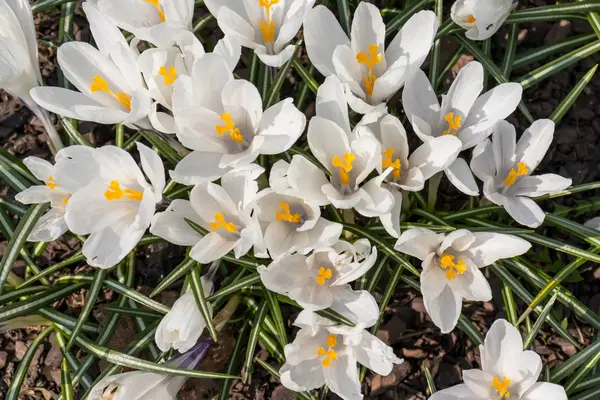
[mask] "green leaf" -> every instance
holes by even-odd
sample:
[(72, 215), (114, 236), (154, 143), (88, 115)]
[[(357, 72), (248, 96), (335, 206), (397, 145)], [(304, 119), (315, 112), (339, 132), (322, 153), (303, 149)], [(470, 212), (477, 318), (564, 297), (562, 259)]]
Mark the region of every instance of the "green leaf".
[(558, 295), (556, 292), (554, 295), (546, 305), (543, 309), (535, 323), (532, 329), (527, 336), (524, 341), (524, 349), (528, 348), (533, 344), (536, 337), (541, 328), (550, 312)]
[(339, 17), (340, 25), (347, 35), (350, 35), (351, 29), (350, 15), (351, 15), (349, 4), (349, 0), (337, 0), (337, 5)]
[(588, 34), (585, 34), (574, 36), (559, 42), (548, 44), (532, 50), (524, 52), (516, 56), (513, 65), (513, 69), (517, 69), (541, 60), (545, 59), (554, 54), (570, 50), (572, 48), (586, 44), (597, 38), (593, 32)]
[(263, 301), (259, 307), (254, 320), (250, 334), (246, 350), (246, 356), (244, 364), (244, 369), (242, 375), (242, 381), (246, 383), (250, 374), (252, 373), (254, 355), (259, 336), (261, 330), (261, 326), (264, 320), (268, 310), (268, 305), (266, 301)]
[(234, 282), (227, 286), (222, 288), (208, 297), (208, 300), (214, 300), (236, 293), (242, 289), (255, 284), (260, 283), (260, 276), (257, 274), (253, 274)]
[(554, 368), (551, 372), (551, 382), (557, 383), (574, 374), (577, 368), (587, 362), (596, 358), (600, 353), (600, 340), (597, 340), (595, 343), (585, 349)]
[(68, 258), (43, 270), (38, 274), (33, 275), (23, 282), (17, 286), (17, 290), (28, 286), (35, 282), (44, 278), (51, 274), (64, 268), (75, 263), (85, 260), (85, 255), (84, 257), (80, 250)]
[[(280, 381), (280, 377), (279, 373), (276, 368), (275, 368), (261, 359), (257, 357), (256, 356), (255, 361), (263, 367), (272, 377), (278, 381)], [(310, 400), (314, 400), (314, 396), (307, 392), (295, 392), (296, 396), (299, 398)]]
[(567, 112), (573, 105), (576, 101), (580, 95), (587, 86), (593, 77), (599, 64), (597, 64), (589, 70), (555, 109), (549, 118), (558, 124)]
[(386, 36), (393, 34), (398, 30), (417, 12), (427, 7), (429, 4), (434, 2), (434, 0), (419, 0), (408, 4), (401, 12), (390, 21), (386, 25)]
[[(240, 330), (236, 332), (236, 340), (235, 345), (225, 373), (231, 375), (232, 375), (238, 366), (243, 350), (245, 343), (244, 339), (249, 328), (250, 324), (247, 319), (245, 320)], [(224, 379), (219, 392), (219, 400), (225, 400), (229, 399), (230, 390), (232, 381), (231, 379)]]
[(143, 131), (139, 131), (144, 138), (154, 147), (156, 148), (158, 154), (162, 156), (171, 166), (175, 166), (183, 157), (172, 147), (173, 143), (168, 144), (159, 134), (152, 132)]
[(267, 95), (263, 101), (265, 109), (269, 108), (277, 102), (281, 93), (281, 88), (287, 76), (292, 63), (294, 59), (296, 59), (302, 47), (302, 40), (299, 40), (296, 44), (294, 55), (281, 67), (270, 88)]
[(190, 271), (192, 270), (197, 263), (196, 261), (186, 256), (186, 259), (171, 271), (165, 278), (160, 281), (155, 289), (150, 293), (149, 297), (154, 297), (160, 293), (179, 279), (184, 276)]
[(437, 391), (434, 380), (428, 366), (428, 361), (424, 360), (421, 365), (422, 365), (423, 370), (426, 380), (430, 395), (432, 395)]
[(378, 331), (381, 323), (383, 320), (383, 316), (386, 309), (392, 296), (395, 292), (397, 285), (402, 276), (402, 272), (403, 268), (402, 265), (395, 268), (383, 294), (382, 298), (379, 305), (379, 317), (376, 323), (371, 329), (371, 333), (375, 335)]
[(64, 400), (74, 400), (73, 385), (72, 386), (71, 374), (68, 366), (68, 362), (64, 357), (61, 364), (61, 393)]
[(292, 64), (293, 67), (300, 76), (309, 89), (316, 95), (318, 88), (319, 85), (297, 59), (293, 59)]
[(283, 319), (281, 311), (277, 297), (274, 293), (267, 289), (263, 287), (262, 291), (265, 296), (270, 309), (272, 318), (273, 318), (278, 335), (276, 337), (283, 347), (287, 344), (287, 334), (285, 328), (285, 323)]
[(200, 272), (201, 268), (201, 264), (197, 264), (190, 272), (191, 280), (191, 288), (198, 307), (206, 323), (206, 326), (213, 340), (217, 343), (217, 332), (213, 323), (212, 310), (212, 306), (207, 302), (202, 284)]

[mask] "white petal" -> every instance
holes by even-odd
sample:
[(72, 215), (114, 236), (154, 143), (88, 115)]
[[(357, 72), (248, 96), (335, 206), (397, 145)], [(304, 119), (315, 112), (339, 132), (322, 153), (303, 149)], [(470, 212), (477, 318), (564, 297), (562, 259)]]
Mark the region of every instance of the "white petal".
[(264, 113), (257, 134), (264, 136), (264, 142), (261, 148), (261, 154), (272, 155), (281, 153), (287, 151), (297, 140), (303, 132), (306, 124), (306, 116), (294, 106), (292, 98), (288, 98), (270, 107)]
[[(354, 54), (361, 52), (369, 53), (369, 46), (374, 44), (378, 46), (378, 52), (383, 54), (385, 49), (384, 47), (385, 35), (385, 26), (379, 9), (374, 5), (362, 1), (355, 10), (352, 22), (351, 31), (351, 47)], [(385, 60), (383, 60), (373, 68), (374, 74), (378, 76), (382, 75), (386, 68)]]
[(386, 376), (390, 374), (394, 364), (399, 364), (403, 361), (395, 356), (392, 348), (381, 341), (380, 339), (366, 331), (363, 331), (362, 335), (362, 339), (359, 345), (354, 348), (355, 355), (358, 362), (379, 375)]
[(79, 145), (73, 145), (65, 148), (59, 151), (56, 156), (56, 161), (54, 175), (56, 182), (64, 189), (73, 193), (89, 184), (99, 173), (99, 166), (95, 160), (93, 155), (95, 151), (91, 147)]
[(473, 232), (475, 240), (463, 253), (476, 264), (478, 268), (489, 265), (501, 259), (514, 257), (525, 253), (530, 249), (531, 244), (525, 240), (512, 235), (486, 232)]
[(595, 217), (585, 222), (584, 225), (585, 226), (593, 229), (600, 230), (600, 217)]
[(327, 77), (335, 72), (332, 62), (332, 56), (335, 50), (338, 45), (350, 46), (350, 41), (342, 29), (337, 19), (331, 11), (325, 6), (319, 5), (306, 12), (304, 23), (304, 38), (308, 55), (311, 62), (320, 73)]
[(47, 161), (38, 157), (28, 157), (23, 160), (24, 164), (35, 177), (42, 182), (47, 181), (50, 176), (54, 175), (54, 166)]
[(385, 214), (391, 211), (394, 204), (394, 197), (390, 191), (381, 187), (382, 183), (386, 176), (385, 174), (372, 179), (363, 185), (361, 189), (363, 192), (361, 199), (354, 207), (357, 212), (362, 215), (368, 217), (377, 217)]
[(321, 164), (331, 172), (337, 172), (332, 163), (334, 156), (343, 157), (343, 155), (350, 152), (350, 146), (347, 134), (342, 128), (333, 122), (319, 116), (315, 116), (310, 120), (307, 137), (310, 149), (313, 154)]
[(472, 400), (477, 399), (476, 395), (464, 384), (459, 384), (452, 387), (438, 391), (431, 396), (428, 400)]
[(402, 200), (403, 194), (398, 190), (392, 189), (388, 189), (392, 195), (394, 199), (394, 203), (392, 209), (386, 214), (379, 217), (382, 224), (386, 230), (388, 234), (397, 239), (400, 235), (400, 218), (401, 212)]
[(420, 11), (413, 15), (404, 25), (386, 49), (385, 57), (387, 62), (388, 67), (392, 67), (395, 62), (402, 62), (401, 58), (407, 58), (410, 66), (415, 69), (420, 67), (426, 58), (433, 43), (439, 24), (437, 16), (431, 11)]
[[(344, 285), (353, 281), (361, 277), (367, 273), (374, 265), (377, 259), (377, 249), (374, 245), (371, 249), (367, 247), (368, 257), (360, 263), (352, 263), (350, 268), (343, 271), (340, 275), (331, 285), (334, 286)], [(367, 242), (367, 246), (369, 246), (368, 241)]]
[(262, 104), (262, 100), (257, 88), (249, 82), (244, 80), (235, 80), (226, 84), (222, 92), (222, 102), (225, 111), (230, 114), (232, 119), (238, 126), (245, 127), (253, 132), (257, 129), (263, 113)]
[(431, 127), (437, 126), (439, 118), (440, 106), (433, 88), (426, 75), (422, 70), (418, 69), (414, 73), (406, 83), (402, 96), (402, 103), (408, 119), (412, 123), (415, 116)]
[(476, 196), (479, 194), (479, 190), (469, 167), (465, 160), (459, 157), (445, 170), (446, 175), (452, 184), (458, 189), (464, 193), (471, 196)]
[(425, 307), (433, 322), (440, 329), (442, 333), (449, 333), (454, 329), (458, 321), (461, 312), (462, 302), (460, 295), (454, 292), (449, 286), (445, 286), (439, 296), (435, 297), (429, 297), (424, 291), (423, 298)]
[[(471, 169), (475, 176), (484, 182), (495, 177), (497, 171), (494, 160), (494, 155), (492, 142), (487, 139), (474, 148), (472, 158), (470, 164)], [(484, 187), (484, 194), (485, 192), (485, 185)]]
[(157, 153), (142, 143), (136, 141), (137, 148), (140, 155), (140, 159), (143, 171), (149, 179), (153, 187), (155, 195), (155, 200), (157, 203), (161, 201), (162, 197), (162, 192), (165, 186), (165, 175), (163, 162)]
[[(233, 74), (229, 69), (225, 59), (217, 54), (212, 53), (208, 53), (194, 63), (192, 74), (193, 90), (195, 97), (195, 101), (197, 105), (202, 105), (210, 109), (214, 109), (218, 110), (221, 103), (221, 93), (227, 83), (233, 80)], [(175, 83), (173, 104), (175, 113), (177, 111), (175, 98), (179, 86), (187, 84), (179, 79)], [(212, 79), (205, 79), (208, 75)], [(189, 103), (188, 107), (193, 105)]]
[(368, 291), (364, 290), (355, 291), (351, 289), (350, 285), (345, 285), (332, 288), (333, 293), (333, 301), (330, 308), (348, 319), (357, 325), (360, 325), (366, 328), (373, 326), (378, 321), (379, 309), (377, 303), (373, 297)]
[[(518, 376), (514, 381), (520, 381), (518, 385), (512, 390), (518, 393), (520, 398), (522, 398), (524, 392), (528, 391), (536, 382), (542, 371), (543, 365), (541, 358), (536, 352), (529, 350), (521, 352), (518, 362), (519, 367), (518, 370)], [(514, 370), (509, 372), (514, 373)]]
[(286, 295), (293, 289), (309, 284), (309, 271), (306, 262), (306, 257), (301, 255), (288, 255), (288, 256), (272, 262), (266, 267), (262, 265), (258, 267), (258, 272), (264, 285), (268, 289), (277, 293)]
[(528, 176), (521, 177), (510, 189), (511, 193), (517, 196), (536, 197), (559, 192), (571, 186), (572, 180), (556, 174), (542, 174), (544, 175)]
[(221, 180), (221, 186), (227, 193), (238, 209), (244, 210), (255, 198), (258, 191), (258, 186), (256, 179), (264, 172), (264, 168), (256, 164), (251, 164), (251, 165), (235, 169), (224, 175)]
[(45, 203), (50, 202), (51, 191), (50, 187), (43, 185), (36, 185), (28, 188), (17, 194), (15, 197), (16, 200), (24, 204), (34, 204)]
[(170, 171), (170, 176), (175, 181), (187, 185), (192, 185), (204, 182), (210, 182), (218, 179), (232, 168), (221, 168), (220, 165), (222, 154), (216, 153), (211, 153), (199, 151), (193, 151), (176, 164), (175, 169)]
[(493, 146), (492, 146), (495, 165), (495, 170), (500, 174), (508, 173), (515, 165), (516, 137), (516, 132), (513, 125), (503, 120), (501, 120), (495, 125), (492, 137)]
[(521, 397), (521, 400), (567, 400), (567, 395), (563, 387), (559, 385), (545, 382), (537, 383)]
[(316, 115), (322, 117), (335, 123), (343, 129), (348, 134), (351, 132), (348, 114), (348, 106), (345, 97), (344, 89), (338, 77), (333, 75), (326, 78), (324, 82), (318, 89), (316, 103)]
[(245, 47), (253, 48), (257, 46), (255, 32), (253, 28), (244, 17), (239, 14), (228, 7), (221, 7), (216, 15), (219, 26), (223, 32), (241, 45)]
[(215, 232), (210, 232), (194, 245), (189, 254), (191, 258), (202, 264), (206, 264), (221, 258), (231, 251), (235, 246), (237, 241), (229, 240)]
[(330, 184), (324, 172), (308, 160), (302, 156), (296, 155), (293, 157), (288, 170), (288, 179), (290, 185), (298, 195), (308, 200), (315, 201), (319, 206), (329, 204), (330, 202), (322, 190), (322, 186)]
[(305, 244), (302, 240), (306, 235), (302, 232), (297, 232), (294, 226), (287, 222), (281, 221), (276, 221), (269, 224), (264, 233), (264, 240), (270, 255), (274, 259), (279, 259), (287, 253), (293, 253), (299, 250), (299, 247)]
[(461, 141), (452, 135), (445, 135), (428, 140), (415, 150), (409, 157), (409, 164), (411, 168), (418, 168), (422, 174), (425, 181), (430, 178), (435, 174), (450, 167), (456, 160), (461, 148)]
[(308, 236), (308, 245), (301, 251), (305, 253), (317, 247), (328, 247), (334, 244), (340, 237), (343, 228), (341, 224), (329, 221), (320, 217), (314, 227), (306, 232)]
[[(40, 82), (42, 81), (38, 66), (38, 52), (35, 29), (31, 7), (27, 0), (14, 0), (7, 3), (18, 21), (18, 24), (14, 24), (16, 29), (21, 30), (26, 40), (28, 50), (30, 55), (31, 65), (34, 67), (37, 81)], [(7, 25), (3, 25), (4, 29), (6, 29)], [(10, 17), (7, 14), (6, 17)]]
[(535, 228), (539, 226), (543, 223), (545, 216), (544, 211), (532, 199), (525, 197), (508, 197), (504, 199), (504, 207), (511, 217), (517, 222), (528, 227)]
[(456, 278), (456, 282), (460, 284), (460, 290), (458, 294), (468, 301), (490, 301), (492, 298), (492, 292), (488, 282), (482, 273), (472, 261), (467, 258), (459, 257), (467, 266), (467, 270)]
[(82, 252), (86, 260), (89, 265), (105, 269), (113, 266), (120, 262), (137, 244), (145, 232), (145, 228), (141, 229), (135, 226), (135, 224), (128, 225), (116, 224), (99, 231), (91, 233), (83, 245)]
[(232, 39), (226, 36), (224, 38), (218, 41), (213, 50), (213, 52), (221, 55), (226, 61), (231, 71), (233, 71), (237, 65), (241, 56), (241, 46)]
[(394, 248), (399, 251), (424, 261), (431, 253), (435, 253), (438, 247), (441, 243), (443, 239), (443, 235), (439, 235), (432, 231), (424, 228), (412, 228), (402, 233), (395, 245)]
[(444, 98), (442, 114), (444, 115), (449, 112), (456, 110), (463, 116), (463, 123), (475, 101), (483, 89), (483, 66), (478, 62), (474, 61), (469, 63), (461, 69), (452, 84), (447, 94)]
[(39, 218), (29, 235), (26, 241), (35, 242), (50, 242), (56, 240), (66, 232), (68, 228), (64, 219), (64, 211), (53, 207), (40, 218)]
[[(497, 397), (497, 392), (491, 383), (495, 377), (491, 374), (478, 369), (471, 369), (463, 371), (463, 379), (467, 387), (476, 395), (477, 399), (488, 399)], [(499, 377), (499, 379), (504, 379), (503, 377)]]
[(332, 362), (330, 368), (323, 368), (323, 373), (325, 378), (325, 382), (331, 391), (345, 400), (359, 400), (363, 398), (360, 388), (360, 383), (358, 375), (358, 371), (355, 357), (351, 350), (346, 349), (342, 352), (338, 352), (338, 356), (336, 360)]
[(237, 206), (231, 199), (229, 195), (224, 188), (213, 183), (203, 183), (195, 186), (190, 193), (190, 204), (203, 221), (210, 221), (214, 220), (216, 213), (222, 213), (227, 218), (238, 215), (239, 213)]
[(150, 232), (172, 243), (182, 246), (193, 246), (203, 237), (184, 220), (187, 219), (201, 226), (207, 223), (202, 221), (198, 215), (193, 209), (189, 201), (175, 198), (164, 212), (157, 213), (153, 218)]
[(506, 320), (502, 319), (497, 319), (492, 326), (486, 335), (483, 346), (480, 346), (482, 367), (483, 371), (492, 373), (510, 371), (517, 372), (514, 367), (515, 361), (519, 359), (523, 349), (523, 340), (518, 330)]
[(439, 297), (442, 292), (448, 285), (448, 281), (445, 274), (444, 270), (440, 267), (438, 263), (430, 263), (429, 267), (424, 269), (420, 276), (421, 291), (424, 297), (433, 298)]
[(536, 169), (546, 153), (553, 140), (555, 124), (552, 120), (546, 119), (542, 119), (534, 122), (523, 134), (517, 143), (516, 156), (516, 162), (524, 162), (527, 166), (530, 172)]
[(279, 372), (282, 385), (294, 391), (302, 391), (319, 388), (325, 383), (323, 375), (323, 368), (319, 359), (310, 359), (293, 366), (286, 363), (282, 367)]
[(274, 55), (268, 54), (266, 48), (262, 47), (255, 48), (255, 53), (261, 61), (266, 65), (272, 67), (279, 68), (281, 67), (292, 58), (297, 48), (291, 44), (282, 49), (282, 51)]

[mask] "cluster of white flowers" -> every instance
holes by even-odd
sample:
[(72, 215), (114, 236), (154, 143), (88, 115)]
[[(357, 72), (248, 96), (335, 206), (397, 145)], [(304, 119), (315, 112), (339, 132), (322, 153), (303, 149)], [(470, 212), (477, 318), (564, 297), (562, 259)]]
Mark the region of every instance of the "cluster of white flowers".
[[(23, 161), (42, 183), (16, 195), (22, 203), (50, 203), (51, 209), (39, 220), (28, 240), (52, 242), (68, 230), (87, 237), (82, 249), (89, 266), (112, 268), (134, 249), (146, 230), (176, 245), (192, 247), (188, 255), (201, 264), (214, 263), (232, 251), (237, 259), (252, 251), (256, 257), (272, 259), (257, 269), (265, 288), (295, 300), (304, 309), (293, 324), (301, 328), (292, 344), (285, 346), (286, 361), (280, 371), (282, 384), (293, 390), (307, 390), (326, 385), (344, 399), (362, 399), (356, 362), (386, 376), (400, 360), (387, 345), (365, 330), (377, 322), (380, 313), (374, 297), (366, 290), (353, 290), (350, 283), (365, 275), (377, 260), (377, 248), (363, 238), (352, 243), (340, 239), (344, 225), (323, 218), (320, 207), (328, 205), (379, 220), (389, 235), (397, 240), (395, 250), (422, 260), (421, 287), (427, 312), (444, 334), (456, 328), (463, 301), (489, 301), (493, 293), (480, 269), (500, 259), (524, 254), (531, 244), (512, 235), (457, 230), (445, 236), (420, 227), (400, 232), (400, 216), (404, 194), (422, 190), (426, 181), (442, 171), (461, 192), (473, 196), (480, 194), (475, 176), (483, 182), (483, 194), (522, 224), (533, 228), (543, 223), (544, 213), (531, 198), (567, 188), (572, 181), (553, 174), (531, 176), (552, 142), (554, 126), (550, 120), (535, 121), (517, 143), (514, 126), (505, 121), (521, 101), (522, 87), (516, 83), (501, 84), (482, 95), (484, 76), (482, 65), (473, 61), (463, 68), (440, 103), (422, 67), (438, 30), (438, 17), (430, 10), (414, 14), (386, 47), (384, 42), (386, 27), (376, 6), (362, 1), (356, 9), (349, 38), (331, 11), (311, 0), (205, 0), (225, 36), (209, 54), (191, 31), (194, 0), (87, 0), (83, 5), (97, 48), (82, 42), (67, 42), (58, 48), (58, 62), (65, 76), (78, 90), (41, 86), (31, 14), (27, 0), (0, 0), (0, 23), (12, 27), (6, 36), (0, 27), (0, 85), (21, 98), (39, 117), (47, 119), (44, 109), (69, 118), (172, 134), (190, 151), (169, 173), (174, 182), (192, 186), (188, 199), (171, 200), (165, 211), (155, 213), (165, 187), (165, 170), (159, 155), (141, 143), (137, 144), (142, 169), (127, 151), (110, 145), (99, 148), (72, 146), (57, 152), (54, 165), (33, 156)], [(523, 350), (519, 332), (505, 322), (496, 322), (481, 350), (483, 372), (465, 371), (465, 384), (435, 394), (432, 399), (487, 398), (567, 399), (557, 388), (535, 383), (541, 368), (539, 356)], [(299, 155), (276, 161), (268, 171), (254, 162), (260, 156), (286, 153), (304, 133), (307, 117), (287, 98), (264, 110), (260, 93), (251, 82), (233, 77), (243, 46), (251, 49), (267, 66), (280, 67), (293, 56), (295, 46), (290, 44), (303, 24), (306, 49), (311, 62), (326, 79), (316, 94), (316, 115), (308, 122), (307, 141), (312, 158)], [(196, 343), (206, 325), (191, 292), (181, 296), (156, 330), (156, 343), (161, 350), (189, 351)], [(472, 39), (486, 39), (500, 26), (514, 5), (511, 0), (494, 1), (493, 9), (477, 0), (458, 0), (451, 14)], [(410, 153), (405, 128), (397, 117), (387, 112), (387, 102), (403, 87), (402, 104), (410, 125), (423, 144)], [(131, 378), (123, 377), (104, 382), (93, 399), (129, 398), (117, 383)], [(352, 327), (337, 325), (315, 313), (329, 308), (356, 324)], [(206, 296), (213, 291), (214, 268), (201, 279)], [(168, 380), (171, 389), (160, 392), (164, 399), (184, 382)], [(348, 107), (362, 117), (352, 128)], [(470, 164), (458, 154), (475, 147)], [(155, 46), (139, 53), (138, 44), (143, 40)], [(133, 33), (136, 37), (128, 44), (120, 29)], [(524, 361), (517, 370), (508, 366), (519, 358)], [(268, 187), (257, 180), (267, 171)]]

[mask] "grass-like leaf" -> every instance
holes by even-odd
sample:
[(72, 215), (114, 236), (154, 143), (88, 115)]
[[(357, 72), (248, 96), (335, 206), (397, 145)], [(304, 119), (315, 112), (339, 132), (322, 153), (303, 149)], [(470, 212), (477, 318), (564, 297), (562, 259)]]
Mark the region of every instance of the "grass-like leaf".
[(242, 372), (242, 380), (245, 384), (248, 380), (248, 378), (252, 371), (255, 349), (258, 341), (260, 330), (261, 332), (261, 326), (266, 315), (268, 310), (268, 305), (266, 301), (263, 301), (259, 307), (252, 325), (252, 328), (248, 342), (246, 350), (246, 356), (244, 364), (244, 369)]
[(213, 323), (212, 316), (211, 307), (206, 298), (202, 285), (200, 271), (202, 265), (198, 264), (190, 271), (190, 276), (191, 288), (198, 307), (206, 323), (207, 329), (214, 341), (217, 342), (217, 332)]

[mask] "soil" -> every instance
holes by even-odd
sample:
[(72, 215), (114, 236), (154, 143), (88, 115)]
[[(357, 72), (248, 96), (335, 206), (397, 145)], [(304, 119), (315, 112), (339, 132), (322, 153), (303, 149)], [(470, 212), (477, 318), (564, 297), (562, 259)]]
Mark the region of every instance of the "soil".
[[(376, 399), (425, 399), (428, 394), (423, 365), (427, 365), (438, 388), (444, 388), (460, 382), (461, 370), (479, 366), (479, 353), (468, 337), (459, 330), (443, 336), (428, 319), (419, 293), (400, 283), (387, 309), (378, 336), (406, 360), (385, 377), (368, 372), (363, 388), (366, 397)], [(539, 168), (539, 172), (553, 172), (572, 178), (575, 185), (600, 180), (600, 165), (597, 158), (600, 153), (600, 79), (594, 78), (557, 127), (554, 142)], [(30, 112), (11, 96), (0, 90), (0, 145), (18, 157), (37, 156), (51, 160), (42, 124)], [(583, 75), (599, 62), (600, 57), (596, 53), (524, 92), (524, 100), (535, 119), (547, 118)], [(60, 394), (60, 364), (62, 357), (55, 338), (52, 334), (37, 351), (22, 386), (21, 399), (51, 399)], [(182, 249), (168, 244), (155, 244), (137, 253), (136, 289), (146, 294), (183, 259)], [(592, 31), (586, 21), (559, 21), (550, 23), (523, 24), (519, 26), (519, 39), (517, 54), (560, 40)], [(42, 328), (34, 325), (26, 328), (10, 330), (0, 334), (0, 398), (4, 396), (19, 363), (28, 347)], [(41, 67), (48, 84), (57, 85), (56, 49), (47, 42), (56, 43), (60, 12), (56, 10), (35, 15), (39, 39), (45, 41), (39, 45)], [(265, 370), (257, 365), (248, 383), (233, 382), (230, 397), (236, 399), (293, 399), (294, 395), (271, 378)], [(500, 290), (500, 282), (488, 273), (495, 300), (485, 303), (467, 303), (463, 311), (483, 334), (495, 319), (506, 316)], [(585, 265), (580, 270), (582, 276), (565, 285), (587, 306), (598, 311), (600, 303), (600, 271), (597, 265)], [(545, 325), (535, 344), (535, 348), (549, 367), (574, 355), (576, 349)], [(235, 343), (237, 326), (230, 326), (222, 334), (219, 346), (214, 346), (199, 369), (223, 372)], [(42, 269), (67, 258), (80, 248), (79, 241), (66, 235), (48, 246), (36, 261)], [(221, 382), (190, 380), (180, 393), (180, 398), (186, 400), (213, 398), (217, 393)], [(137, 335), (136, 325), (129, 319), (123, 318), (107, 347), (121, 350)], [(115, 134), (107, 127), (81, 122), (79, 129), (91, 143), (98, 146), (112, 142)], [(589, 344), (594, 333), (592, 329), (569, 315), (566, 309), (563, 316), (568, 324), (568, 331), (583, 346)], [(448, 211), (464, 206), (465, 198), (444, 181), (441, 186), (439, 204)], [(53, 305), (62, 312), (77, 318), (88, 293), (82, 290)], [(102, 325), (106, 315), (103, 308), (115, 301), (117, 295), (108, 290), (102, 293), (90, 320)], [(600, 194), (596, 191), (574, 195), (544, 204), (544, 209), (573, 205)], [(74, 39), (90, 41), (89, 28), (78, 7), (74, 25)], [(492, 57), (497, 63), (501, 63), (506, 42), (506, 29), (493, 36)], [(204, 40), (214, 45), (220, 34), (212, 22), (200, 32)], [(448, 87), (456, 73), (471, 57), (466, 53), (445, 77), (444, 86)], [(51, 281), (64, 274), (92, 271), (84, 263), (67, 268), (51, 277)], [(508, 119), (521, 133), (529, 125), (519, 111)], [(178, 297), (180, 287), (174, 287), (162, 294), (161, 301), (169, 305)], [(452, 39), (443, 42), (443, 55), (447, 60), (458, 46)], [(543, 60), (523, 69), (515, 69), (510, 77), (517, 78), (548, 61)], [(291, 74), (284, 90), (294, 93), (300, 78)], [(283, 310), (290, 329), (297, 310), (290, 307)], [(0, 195), (12, 198), (15, 193), (0, 181)], [(527, 7), (553, 4), (545, 0), (530, 0), (525, 2)], [(24, 265), (20, 260), (13, 271), (20, 276), (24, 273)], [(595, 212), (575, 216), (580, 223), (593, 216)], [(0, 256), (4, 252), (9, 238), (0, 238)], [(94, 377), (104, 365), (98, 363), (88, 372)], [(544, 228), (539, 233), (550, 235), (560, 235), (552, 229)], [(548, 271), (549, 264), (540, 259), (537, 266)], [(258, 356), (271, 362), (264, 350), (260, 350)], [(315, 105), (309, 103), (305, 106), (309, 116)], [(557, 239), (574, 240), (561, 234)], [(85, 353), (79, 352), (76, 356), (81, 360)], [(526, 307), (520, 302), (521, 312)], [(239, 74), (244, 77), (244, 67)]]

